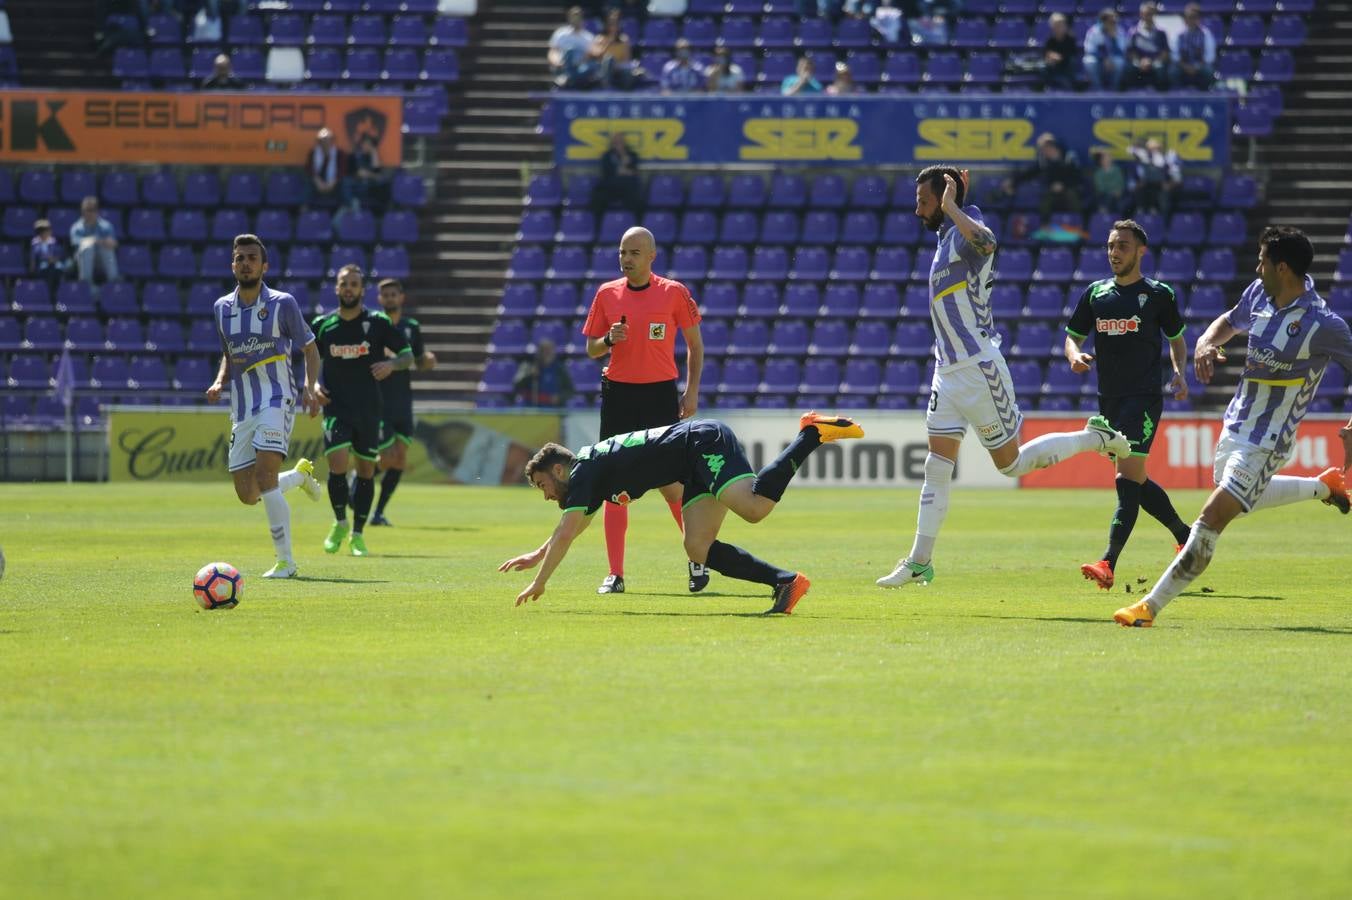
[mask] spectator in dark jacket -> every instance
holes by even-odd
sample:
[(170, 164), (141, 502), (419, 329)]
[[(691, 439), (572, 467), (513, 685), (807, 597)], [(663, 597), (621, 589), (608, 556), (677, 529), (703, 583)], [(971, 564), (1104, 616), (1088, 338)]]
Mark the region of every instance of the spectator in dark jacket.
[(1042, 188), (1040, 199), (1040, 210), (1043, 218), (1052, 212), (1081, 212), (1081, 192), (1082, 176), (1078, 162), (1073, 152), (1066, 151), (1051, 133), (1043, 133), (1036, 141), (1037, 153), (1034, 163), (1005, 183), (1006, 189), (1012, 191), (1016, 184), (1036, 179)]
[(378, 145), (374, 136), (366, 133), (358, 142), (357, 146), (348, 158), (343, 188), (345, 203), (355, 209), (363, 207), (383, 206), (387, 198), (386, 174), (380, 158)]
[(573, 393), (573, 385), (568, 371), (556, 352), (556, 348), (552, 340), (546, 338), (539, 341), (535, 357), (520, 364), (514, 379), (514, 389), (518, 403), (528, 406), (547, 407), (562, 407)]
[(601, 176), (593, 190), (591, 200), (592, 210), (599, 216), (604, 210), (617, 203), (638, 215), (641, 210), (641, 186), (638, 172), (639, 160), (637, 155), (628, 145), (624, 133), (618, 132), (611, 136), (610, 146), (600, 159)]
[(34, 236), (31, 240), (28, 269), (30, 274), (47, 280), (51, 289), (54, 293), (59, 282), (70, 269), (71, 261), (67, 258), (59, 241), (54, 238), (50, 222), (45, 219), (39, 219), (33, 224)]
[(203, 80), (201, 84), (201, 90), (243, 90), (246, 86), (244, 82), (236, 76), (233, 70), (230, 56), (224, 52), (215, 56), (212, 74)]
[(341, 198), (340, 187), (345, 168), (333, 134), (329, 128), (323, 127), (316, 133), (316, 141), (307, 159), (307, 169), (309, 188), (308, 202), (331, 207), (337, 205)]
[(1175, 36), (1172, 55), (1174, 66), (1172, 80), (1173, 86), (1207, 91), (1213, 87), (1216, 55), (1216, 38), (1203, 23), (1201, 9), (1198, 3), (1189, 3), (1184, 8), (1183, 17), (1186, 28)]
[(1138, 142), (1131, 150), (1137, 164), (1135, 195), (1137, 213), (1147, 211), (1160, 213), (1167, 217), (1172, 211), (1176, 195), (1182, 184), (1182, 162), (1176, 151), (1166, 150), (1159, 138), (1150, 138), (1143, 143)]
[(1043, 46), (1044, 67), (1043, 72), (1043, 82), (1044, 90), (1053, 91), (1073, 91), (1076, 87), (1081, 49), (1075, 37), (1070, 32), (1066, 16), (1060, 13), (1053, 13), (1049, 20), (1050, 33)]
[(1167, 35), (1155, 25), (1156, 6), (1154, 2), (1143, 2), (1139, 8), (1139, 20), (1129, 33), (1127, 39), (1128, 70), (1122, 86), (1127, 89), (1152, 88), (1163, 91), (1169, 90), (1170, 53)]

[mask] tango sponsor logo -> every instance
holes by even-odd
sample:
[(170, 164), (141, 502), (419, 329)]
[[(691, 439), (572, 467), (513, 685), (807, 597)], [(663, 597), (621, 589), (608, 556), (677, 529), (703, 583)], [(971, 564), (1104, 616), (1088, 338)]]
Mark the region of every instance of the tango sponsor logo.
[(331, 345), (329, 349), (331, 357), (348, 360), (358, 359), (367, 356), (370, 351), (370, 343), (364, 340), (361, 344), (346, 345), (338, 344)]
[(1107, 319), (1101, 318), (1096, 320), (1096, 329), (1097, 333), (1113, 336), (1139, 332), (1141, 320), (1139, 316), (1134, 316), (1128, 319), (1119, 318), (1113, 319)]

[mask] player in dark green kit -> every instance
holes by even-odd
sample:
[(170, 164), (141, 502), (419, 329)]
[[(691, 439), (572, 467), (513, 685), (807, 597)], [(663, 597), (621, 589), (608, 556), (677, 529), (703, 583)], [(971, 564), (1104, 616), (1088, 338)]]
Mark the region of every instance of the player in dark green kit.
[(809, 413), (801, 416), (798, 435), (773, 462), (758, 473), (753, 470), (739, 440), (727, 425), (713, 420), (691, 419), (672, 425), (612, 436), (575, 454), (556, 443), (546, 444), (526, 466), (526, 478), (552, 502), (556, 502), (565, 513), (551, 536), (539, 549), (503, 562), (498, 571), (522, 571), (540, 564), (540, 571), (530, 585), (517, 596), (516, 605), (538, 598), (571, 545), (605, 501), (625, 506), (648, 491), (674, 483), (683, 487), (684, 545), (689, 559), (730, 577), (764, 584), (773, 588), (772, 613), (790, 613), (811, 585), (804, 575), (770, 565), (739, 548), (716, 539), (728, 509), (750, 523), (759, 522), (773, 510), (796, 471), (820, 443), (863, 436), (863, 429), (850, 419)]
[[(394, 372), (379, 382), (382, 399), (381, 433), (379, 446), (382, 475), (380, 495), (369, 523), (374, 526), (387, 526), (391, 524), (384, 516), (384, 512), (398, 484), (406, 465), (407, 447), (411, 445), (414, 421), (411, 375), (408, 369)], [(404, 291), (399, 279), (385, 278), (378, 283), (380, 304), (391, 322), (402, 334), (411, 350), (414, 363), (419, 371), (435, 368), (436, 356), (424, 347), (420, 324), (416, 319), (403, 315)], [(394, 350), (386, 350), (387, 356), (394, 359)]]
[[(1168, 339), (1173, 373), (1168, 386), (1177, 400), (1186, 399), (1189, 390), (1183, 373), (1187, 358), (1184, 325), (1172, 287), (1141, 275), (1141, 261), (1148, 248), (1148, 237), (1140, 225), (1130, 219), (1115, 222), (1107, 243), (1108, 259), (1115, 277), (1094, 282), (1083, 292), (1066, 328), (1065, 354), (1074, 372), (1087, 372), (1097, 358), (1099, 374), (1098, 395), (1100, 413), (1131, 442), (1131, 456), (1116, 458), (1118, 505), (1111, 524), (1108, 545), (1100, 561), (1080, 566), (1083, 576), (1107, 590), (1113, 586), (1116, 562), (1129, 538), (1142, 507), (1168, 528), (1178, 546), (1187, 540), (1190, 528), (1182, 522), (1163, 488), (1148, 478), (1145, 464), (1163, 411), (1162, 335)], [(1083, 344), (1090, 335), (1094, 335), (1095, 355), (1084, 352)]]
[[(374, 495), (373, 473), (380, 440), (381, 395), (378, 383), (397, 371), (406, 371), (413, 363), (413, 354), (402, 334), (383, 313), (367, 311), (363, 306), (364, 277), (360, 267), (349, 265), (338, 270), (336, 288), (339, 303), (338, 312), (314, 319), (313, 327), (322, 360), (321, 391), (326, 458), (329, 466), (328, 491), (336, 520), (324, 542), (325, 552), (336, 553), (350, 531), (345, 515), (350, 496), (346, 476), (349, 452), (355, 458), (356, 478), (349, 500), (353, 511), (350, 546), (352, 556), (367, 556), (363, 533)], [(386, 359), (387, 350), (394, 356)]]

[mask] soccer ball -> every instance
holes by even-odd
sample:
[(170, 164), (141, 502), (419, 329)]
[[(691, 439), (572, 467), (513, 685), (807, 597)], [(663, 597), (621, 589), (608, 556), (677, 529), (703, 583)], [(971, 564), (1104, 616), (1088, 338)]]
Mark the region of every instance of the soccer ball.
[(207, 610), (235, 608), (242, 596), (243, 578), (237, 569), (228, 563), (214, 562), (202, 567), (195, 576), (193, 584), (194, 597), (202, 608)]

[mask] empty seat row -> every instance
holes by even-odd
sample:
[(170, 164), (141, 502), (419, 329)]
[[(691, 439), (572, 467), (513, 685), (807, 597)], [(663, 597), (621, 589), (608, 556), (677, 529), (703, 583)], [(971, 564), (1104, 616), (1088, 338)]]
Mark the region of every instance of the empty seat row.
[[(406, 47), (395, 47), (385, 51), (367, 46), (343, 51), (336, 48), (312, 48), (304, 57), (304, 77), (308, 80), (330, 81), (453, 82), (459, 79), (459, 61), (454, 50), (446, 48), (421, 51)], [(211, 49), (196, 50), (186, 62), (182, 50), (175, 48), (154, 48), (147, 54), (139, 48), (122, 47), (116, 51), (113, 63), (113, 74), (120, 79), (200, 80), (210, 74), (215, 51)], [(237, 77), (244, 81), (277, 80), (300, 80), (269, 75), (269, 55), (283, 50), (263, 51), (245, 48), (231, 51), (232, 68)]]
[[(467, 20), (458, 17), (440, 16), (430, 21), (427, 16), (412, 14), (383, 15), (375, 13), (360, 13), (350, 16), (340, 13), (322, 13), (307, 15), (297, 12), (279, 12), (266, 16), (234, 16), (227, 21), (224, 33), (225, 43), (231, 47), (270, 46), (345, 46), (352, 45), (425, 47), (429, 46), (464, 47), (469, 43)], [(188, 43), (197, 43), (188, 35)]]

